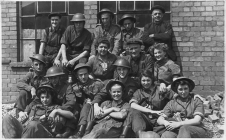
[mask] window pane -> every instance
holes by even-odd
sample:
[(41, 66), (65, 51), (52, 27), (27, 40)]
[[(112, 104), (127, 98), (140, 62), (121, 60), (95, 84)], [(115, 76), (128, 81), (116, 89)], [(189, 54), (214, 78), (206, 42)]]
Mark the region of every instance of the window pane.
[(66, 8), (65, 10), (66, 6), (65, 8), (66, 4), (67, 3), (60, 1), (53, 1), (52, 4), (52, 12), (66, 13), (64, 12), (66, 12)]
[(136, 10), (149, 10), (150, 8), (150, 1), (137, 1), (135, 2), (136, 6)]
[(74, 2), (69, 2), (69, 14), (82, 13), (84, 13), (84, 1), (72, 1)]
[(22, 52), (23, 58), (22, 56), (23, 60), (24, 61), (30, 61), (30, 58), (29, 57), (33, 55), (35, 52), (35, 40), (21, 40), (22, 51), (23, 53)]
[(116, 13), (116, 1), (100, 1), (100, 9), (99, 7), (100, 10), (104, 8), (106, 8), (113, 12), (114, 13)]
[(50, 26), (50, 19), (48, 19), (47, 15), (44, 15), (36, 17), (36, 28), (39, 29), (45, 29), (45, 28)]
[(40, 2), (39, 0), (38, 5), (38, 12), (41, 13), (50, 13), (51, 11), (51, 2)]
[(134, 10), (134, 2), (132, 1), (120, 1), (119, 5), (120, 9), (120, 10), (124, 10), (129, 11)]
[(24, 15), (35, 15), (35, 2), (27, 2), (23, 1), (25, 2), (21, 2), (21, 13), (22, 17)]
[(165, 13), (163, 19), (165, 21), (170, 21), (170, 13)]
[(22, 28), (21, 32), (22, 30), (21, 38), (35, 38), (35, 18), (31, 17), (26, 17), (28, 18), (22, 18), (21, 20), (22, 24)]
[(136, 27), (144, 27), (146, 24), (151, 22), (151, 18), (150, 14), (139, 14), (135, 16), (137, 21), (136, 23)]
[(154, 5), (158, 5), (162, 6), (165, 10), (166, 11), (170, 11), (170, 1), (154, 1)]

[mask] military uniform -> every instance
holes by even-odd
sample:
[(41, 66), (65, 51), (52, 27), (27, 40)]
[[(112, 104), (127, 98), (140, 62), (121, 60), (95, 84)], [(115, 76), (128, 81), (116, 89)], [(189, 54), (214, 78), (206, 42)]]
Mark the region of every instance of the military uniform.
[[(175, 99), (167, 103), (163, 110), (163, 117), (167, 119), (165, 120), (172, 118), (175, 114), (176, 113), (180, 113), (180, 117), (182, 120), (183, 121), (186, 119), (191, 119), (198, 115), (204, 118), (204, 109), (203, 102), (198, 98), (194, 98), (194, 94), (189, 93), (191, 94), (187, 96), (188, 100), (186, 101), (182, 100), (179, 96), (175, 97)], [(162, 135), (162, 137), (167, 138), (172, 138), (176, 137), (181, 138), (203, 138), (207, 137), (207, 135), (206, 131), (203, 127), (202, 123), (199, 125), (186, 125), (182, 126), (179, 128), (172, 131), (165, 131)]]
[[(104, 138), (104, 136), (110, 129), (114, 127), (114, 128), (119, 129), (122, 127), (124, 120), (121, 120), (113, 118), (109, 116), (107, 116), (100, 120), (97, 120), (96, 123), (97, 123), (89, 134), (84, 136), (83, 138)], [(108, 101), (110, 100), (106, 101), (101, 104), (101, 108), (105, 108), (107, 109), (112, 107), (116, 107), (122, 109), (120, 110), (125, 110), (127, 112), (130, 107), (129, 104), (123, 101), (121, 103), (117, 103), (114, 101)], [(118, 135), (120, 134), (116, 134), (114, 135)]]
[[(173, 98), (174, 94), (174, 92), (172, 91), (167, 92), (162, 94), (162, 93), (159, 92), (159, 86), (156, 86), (156, 85), (148, 89), (138, 89), (134, 94), (132, 98), (129, 103), (131, 103), (129, 104), (135, 103), (141, 106), (146, 107), (148, 106), (151, 110), (159, 111), (163, 109), (167, 103), (168, 102)], [(126, 125), (132, 125), (132, 129), (136, 134), (139, 130), (144, 131), (152, 131), (154, 127), (158, 126), (157, 123), (158, 116), (151, 115), (148, 113), (144, 113), (138, 110), (134, 109), (132, 109), (129, 116), (126, 121), (125, 124)]]
[(120, 48), (124, 49), (121, 51), (125, 51), (128, 50), (127, 43), (130, 38), (136, 38), (141, 39), (142, 35), (143, 35), (143, 31), (140, 29), (132, 27), (134, 28), (130, 29), (132, 30), (128, 32), (126, 29), (122, 29), (120, 43), (121, 47)]
[(82, 84), (78, 82), (72, 85), (73, 91), (74, 95), (75, 94), (77, 102), (81, 109), (80, 116), (78, 123), (78, 125), (86, 125), (87, 121), (88, 114), (91, 107), (90, 103), (87, 103), (92, 101), (97, 93), (99, 93), (101, 89), (102, 89), (104, 85), (102, 81), (99, 80), (89, 79), (88, 80), (85, 84)]
[(181, 73), (180, 67), (171, 60), (167, 58), (163, 58), (162, 60), (158, 61), (155, 62), (154, 67), (154, 75), (155, 81), (158, 81), (160, 83), (165, 83), (167, 86), (171, 84), (173, 80), (174, 75), (175, 76), (179, 76)]
[(89, 55), (96, 55), (96, 48), (95, 46), (98, 40), (98, 38), (104, 37), (108, 39), (110, 43), (110, 47), (109, 50), (112, 54), (119, 55), (121, 50), (120, 46), (119, 41), (121, 37), (121, 31), (120, 27), (114, 24), (111, 24), (108, 29), (104, 29), (104, 27), (100, 24), (101, 25), (97, 25), (97, 26), (94, 30), (94, 38), (91, 49), (91, 54)]
[(47, 68), (51, 67), (54, 61), (54, 60), (58, 53), (61, 46), (60, 41), (63, 34), (65, 30), (66, 29), (60, 26), (58, 26), (57, 29), (54, 30), (50, 27), (45, 29), (42, 34), (41, 43), (45, 43), (46, 46), (45, 46), (43, 55), (45, 56), (47, 65)]
[(92, 69), (92, 73), (91, 73), (94, 77), (95, 78), (99, 79), (103, 81), (108, 79), (112, 79), (114, 74), (114, 65), (113, 67), (114, 62), (118, 59), (117, 58), (114, 54), (109, 53), (105, 55), (107, 55), (107, 56), (106, 60), (108, 61), (103, 61), (99, 56), (99, 55), (96, 56), (92, 59), (87, 62), (87, 66), (88, 64)]
[[(44, 70), (41, 74), (36, 73), (33, 69), (26, 74), (26, 76), (19, 80), (18, 81), (17, 87), (20, 91), (19, 96), (16, 102), (15, 107), (20, 111), (24, 111), (27, 105), (28, 105), (32, 102), (31, 89), (34, 87), (36, 90), (39, 87), (42, 82), (46, 81), (46, 78), (44, 77), (45, 73)], [(34, 102), (39, 103), (38, 100), (38, 98), (35, 98)]]
[[(148, 51), (150, 46), (154, 45), (156, 43), (163, 43), (167, 44), (169, 48), (167, 52), (168, 55), (171, 60), (176, 61), (177, 59), (176, 55), (172, 47), (172, 37), (173, 33), (172, 26), (169, 22), (164, 21), (160, 21), (162, 22), (156, 23), (153, 22), (146, 25), (145, 24), (144, 30), (143, 37), (142, 35), (142, 40), (145, 46), (145, 50), (146, 52)], [(150, 34), (154, 34), (154, 37), (149, 37)]]
[[(75, 29), (74, 25), (69, 25), (71, 26), (68, 26), (61, 39), (60, 43), (66, 45), (67, 49), (66, 50), (67, 59), (70, 60), (76, 57), (83, 52), (86, 51), (90, 52), (90, 48), (92, 43), (92, 35), (88, 30), (84, 28), (80, 34), (77, 33)], [(88, 59), (88, 55), (87, 57), (83, 58), (84, 59), (79, 61), (84, 61), (84, 63), (86, 63)]]

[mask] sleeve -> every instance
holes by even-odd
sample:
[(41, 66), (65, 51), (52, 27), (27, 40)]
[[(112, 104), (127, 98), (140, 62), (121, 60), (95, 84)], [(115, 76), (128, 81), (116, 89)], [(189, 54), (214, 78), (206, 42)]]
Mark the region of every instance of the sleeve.
[(200, 117), (204, 118), (204, 106), (202, 101), (198, 98), (197, 98), (194, 100), (195, 102), (194, 106), (195, 104), (194, 110), (195, 108), (194, 112), (194, 116), (197, 115), (202, 116)]
[(98, 28), (97, 26), (94, 30), (93, 35), (93, 39), (94, 37), (91, 48), (91, 52), (90, 55), (96, 55), (96, 47), (95, 46), (97, 42), (98, 37), (99, 39), (99, 33)]
[(128, 103), (124, 103), (124, 104), (121, 109), (122, 110), (126, 110), (127, 112), (130, 107), (130, 104)]
[(169, 65), (170, 70), (171, 68), (172, 74), (173, 75), (180, 75), (181, 73), (180, 66), (174, 63), (173, 63)]
[(83, 51), (87, 51), (90, 52), (91, 51), (92, 39), (92, 35), (87, 29), (87, 35), (86, 39), (84, 43), (84, 46)]
[(93, 91), (94, 96), (95, 95), (100, 92), (103, 88), (104, 86), (103, 82), (99, 81), (96, 81), (94, 84)]
[(163, 24), (166, 26), (166, 31), (164, 33), (160, 33), (154, 34), (154, 38), (160, 40), (164, 41), (168, 41), (168, 40), (172, 39), (172, 31), (173, 33), (172, 29), (172, 25), (170, 23), (167, 22)]
[(70, 85), (69, 84), (66, 90), (65, 101), (65, 102), (61, 107), (62, 111), (63, 110), (73, 111), (76, 101), (76, 97), (74, 93), (73, 92), (72, 86)]
[(169, 101), (166, 105), (163, 110), (163, 113), (166, 117), (167, 118), (171, 117), (173, 114), (172, 106), (174, 101), (175, 100), (170, 100), (172, 101)]
[(90, 59), (86, 64), (91, 67), (91, 68), (93, 72), (93, 66), (95, 57), (94, 59)]
[(113, 54), (114, 54), (118, 56), (119, 54), (121, 49), (120, 46), (121, 32), (120, 28), (118, 28), (115, 35), (114, 43), (114, 47), (112, 53)]
[(132, 102), (139, 104), (140, 100), (141, 102), (140, 90), (138, 90), (140, 89), (136, 90), (134, 94), (133, 95), (133, 96), (129, 102), (129, 104), (134, 103)]
[(171, 89), (165, 94), (167, 94), (166, 97), (167, 98), (170, 100), (174, 99), (173, 98), (176, 93)]
[(104, 107), (109, 108), (110, 102), (111, 101), (104, 101), (103, 104), (102, 102), (100, 107), (103, 108)]
[(145, 69), (148, 70), (152, 71), (153, 73), (154, 62), (154, 58), (153, 60), (152, 56), (145, 56), (147, 57), (145, 61), (146, 65)]
[(47, 43), (47, 35), (46, 30), (45, 28), (42, 32), (42, 37), (40, 41), (40, 42)]
[(101, 91), (94, 96), (94, 100), (92, 102), (93, 104), (96, 103), (100, 104), (101, 103), (104, 101), (109, 100), (111, 100), (111, 96), (109, 94), (106, 90), (106, 85)]
[(70, 26), (68, 26), (65, 31), (60, 41), (60, 43), (65, 45), (68, 46), (69, 45), (68, 42), (69, 37), (70, 33), (70, 29), (71, 31)]
[(25, 77), (21, 78), (23, 79), (18, 80), (17, 88), (20, 90), (25, 90), (29, 92), (30, 92), (33, 87), (29, 85), (30, 82), (32, 77), (32, 73), (30, 72), (28, 72)]
[(146, 26), (145, 24), (143, 36), (141, 38), (145, 46), (150, 46), (154, 44), (155, 43), (154, 39), (149, 37), (149, 24), (147, 24)]
[(36, 115), (35, 114), (36, 105), (32, 107), (30, 113), (29, 114), (29, 118)]

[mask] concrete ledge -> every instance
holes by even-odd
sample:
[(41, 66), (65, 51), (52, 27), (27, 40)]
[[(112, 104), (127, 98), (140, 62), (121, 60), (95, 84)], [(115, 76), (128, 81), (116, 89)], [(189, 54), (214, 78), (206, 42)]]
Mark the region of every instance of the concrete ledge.
[(26, 67), (31, 67), (32, 62), (30, 61), (26, 61), (28, 62), (14, 62), (10, 63), (11, 68), (12, 67), (16, 67), (14, 68), (19, 67), (23, 67), (28, 68)]
[(11, 60), (7, 59), (2, 59), (2, 64), (8, 64), (12, 61)]

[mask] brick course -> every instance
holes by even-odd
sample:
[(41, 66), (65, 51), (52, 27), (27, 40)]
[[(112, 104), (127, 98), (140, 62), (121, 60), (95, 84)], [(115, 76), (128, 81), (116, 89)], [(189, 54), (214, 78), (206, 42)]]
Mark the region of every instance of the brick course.
[[(195, 88), (196, 91), (224, 91), (224, 17), (224, 0), (210, 1), (201, 0), (199, 1), (171, 1), (171, 21), (173, 28), (175, 37), (173, 39), (173, 46), (174, 46), (179, 59), (178, 63), (182, 65), (183, 75), (188, 77), (194, 80), (197, 86)], [(16, 88), (16, 84), (19, 78), (22, 78), (28, 71), (26, 64), (22, 64), (18, 67), (10, 67), (13, 65), (11, 64), (3, 62), (9, 60), (13, 63), (17, 62), (17, 41), (16, 2), (10, 1), (3, 1), (1, 4), (2, 36), (2, 98), (3, 102), (16, 99), (19, 90)], [(85, 27), (92, 32), (97, 23), (97, 1), (84, 1), (84, 13), (87, 21)]]

